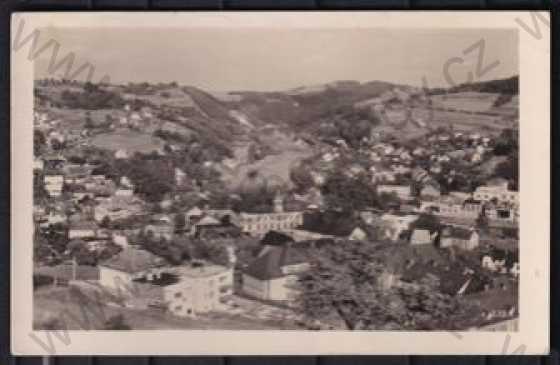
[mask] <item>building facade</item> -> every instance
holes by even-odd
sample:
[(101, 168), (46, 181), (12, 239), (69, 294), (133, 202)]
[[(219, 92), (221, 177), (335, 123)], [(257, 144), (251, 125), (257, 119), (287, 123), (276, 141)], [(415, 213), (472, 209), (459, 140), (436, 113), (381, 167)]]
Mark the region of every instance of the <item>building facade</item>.
[(283, 212), (281, 213), (264, 213), (260, 214), (240, 213), (238, 222), (243, 231), (250, 234), (259, 235), (263, 235), (272, 230), (283, 232), (289, 232), (300, 227), (303, 223), (303, 212)]
[(185, 317), (194, 317), (198, 314), (223, 309), (233, 292), (233, 268), (217, 265), (202, 264), (198, 267), (181, 267), (175, 272), (179, 277), (179, 282), (165, 287), (163, 296), (170, 312), (175, 315)]

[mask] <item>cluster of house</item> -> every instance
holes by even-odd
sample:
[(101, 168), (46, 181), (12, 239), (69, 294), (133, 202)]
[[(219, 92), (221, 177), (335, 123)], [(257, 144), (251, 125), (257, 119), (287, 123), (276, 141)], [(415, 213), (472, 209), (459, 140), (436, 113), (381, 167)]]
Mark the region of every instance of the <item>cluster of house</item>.
[[(445, 219), (468, 222), (473, 222), (483, 214), (488, 219), (490, 223), (515, 225), (518, 221), (519, 213), (518, 192), (509, 189), (507, 179), (495, 178), (488, 181), (486, 185), (478, 186), (473, 193), (451, 192), (445, 195), (441, 194), (438, 184), (430, 180), (422, 183), (422, 187), (416, 197), (413, 193), (412, 185), (396, 185), (382, 184), (377, 186), (378, 194), (393, 194), (403, 202), (409, 202), (418, 198), (419, 204), (415, 211), (430, 213)], [(415, 169), (414, 175), (417, 179), (423, 175), (421, 169)]]

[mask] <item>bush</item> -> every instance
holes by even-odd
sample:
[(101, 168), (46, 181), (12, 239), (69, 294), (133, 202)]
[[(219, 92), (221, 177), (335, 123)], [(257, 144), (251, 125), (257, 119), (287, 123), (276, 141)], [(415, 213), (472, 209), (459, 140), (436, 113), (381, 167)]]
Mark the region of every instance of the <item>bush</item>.
[(104, 323), (104, 329), (107, 330), (131, 330), (132, 328), (126, 322), (125, 318), (122, 314), (118, 314), (111, 317)]
[(51, 276), (40, 274), (34, 274), (33, 277), (33, 289), (35, 290), (43, 286), (51, 285), (53, 284), (54, 280)]

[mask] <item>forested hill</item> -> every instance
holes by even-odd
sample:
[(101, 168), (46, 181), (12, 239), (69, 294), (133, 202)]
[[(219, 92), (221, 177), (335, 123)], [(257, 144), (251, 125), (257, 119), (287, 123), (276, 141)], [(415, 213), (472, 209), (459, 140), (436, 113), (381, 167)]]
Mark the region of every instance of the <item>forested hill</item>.
[(495, 93), (511, 95), (517, 95), (518, 93), (519, 76), (517, 75), (508, 78), (475, 82), (465, 83), (445, 89), (446, 88), (439, 88), (431, 89), (429, 93), (433, 94), (453, 93), (466, 92)]

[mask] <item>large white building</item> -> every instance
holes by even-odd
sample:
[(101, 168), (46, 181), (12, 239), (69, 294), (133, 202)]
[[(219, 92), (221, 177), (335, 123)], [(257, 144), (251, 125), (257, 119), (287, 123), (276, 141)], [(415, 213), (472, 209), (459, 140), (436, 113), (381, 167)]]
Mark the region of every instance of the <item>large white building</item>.
[(300, 227), (303, 223), (303, 212), (285, 212), (281, 213), (241, 213), (238, 218), (239, 218), (238, 223), (244, 232), (256, 235), (263, 235), (272, 230), (283, 232), (290, 232)]
[(480, 186), (474, 191), (473, 195), (474, 199), (486, 202), (490, 201), (495, 200), (501, 203), (506, 203), (516, 205), (518, 204), (518, 191), (513, 191), (508, 189), (508, 182), (503, 179), (495, 179), (485, 186)]
[(222, 309), (227, 306), (227, 302), (233, 291), (233, 268), (224, 266), (205, 263), (199, 263), (188, 266), (180, 266), (173, 271), (179, 278), (179, 282), (164, 287), (163, 292), (164, 301), (167, 305), (169, 311), (175, 315), (193, 317), (199, 314)]
[(479, 216), (482, 211), (483, 205), (480, 201), (472, 200), (469, 199), (465, 200), (461, 197), (448, 195), (433, 201), (421, 201), (419, 211), (433, 214), (438, 216), (445, 217), (474, 220)]
[(395, 194), (399, 199), (404, 200), (409, 200), (412, 196), (412, 191), (411, 186), (407, 185), (378, 185), (377, 188), (377, 193), (380, 194), (384, 193), (391, 194)]
[(198, 314), (227, 308), (227, 302), (233, 292), (233, 265), (229, 267), (201, 262), (192, 263), (188, 265), (176, 266), (167, 266), (165, 260), (144, 250), (130, 247), (125, 247), (121, 252), (105, 262), (99, 265), (100, 273), (100, 284), (122, 296), (131, 305), (162, 304), (174, 315), (193, 317)]

